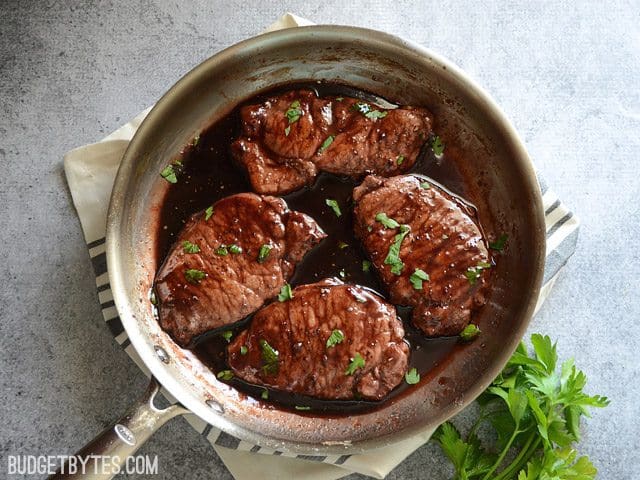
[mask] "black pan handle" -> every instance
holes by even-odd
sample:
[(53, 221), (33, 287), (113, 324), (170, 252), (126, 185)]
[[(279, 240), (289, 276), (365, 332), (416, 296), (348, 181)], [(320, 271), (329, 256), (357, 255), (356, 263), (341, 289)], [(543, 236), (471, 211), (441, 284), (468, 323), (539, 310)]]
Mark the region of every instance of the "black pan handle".
[(62, 465), (55, 474), (49, 477), (50, 480), (68, 479), (105, 480), (113, 478), (119, 471), (125, 468), (128, 457), (132, 456), (148, 439), (155, 432), (169, 420), (176, 416), (190, 412), (180, 405), (172, 405), (164, 409), (158, 409), (154, 404), (154, 400), (160, 388), (159, 383), (151, 376), (149, 387), (143, 396), (133, 405), (129, 409), (125, 415), (106, 429)]

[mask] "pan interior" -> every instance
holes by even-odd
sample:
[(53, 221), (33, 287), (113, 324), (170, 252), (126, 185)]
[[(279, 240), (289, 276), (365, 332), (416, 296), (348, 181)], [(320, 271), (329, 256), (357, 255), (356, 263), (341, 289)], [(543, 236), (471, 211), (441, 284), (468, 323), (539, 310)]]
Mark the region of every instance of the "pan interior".
[[(157, 103), (134, 137), (124, 157), (114, 186), (107, 224), (107, 252), (112, 290), (122, 323), (142, 360), (170, 393), (202, 419), (236, 437), (267, 447), (294, 453), (354, 453), (391, 444), (426, 429), (433, 428), (472, 401), (499, 372), (521, 338), (535, 306), (541, 282), (545, 248), (543, 214), (539, 188), (529, 160), (515, 132), (491, 100), (455, 67), (431, 52), (388, 35), (364, 29), (318, 26), (283, 30), (242, 42), (212, 57), (186, 75)], [(220, 382), (190, 351), (180, 349), (159, 327), (148, 297), (156, 270), (155, 239), (160, 208), (167, 184), (157, 173), (179, 156), (181, 150), (196, 134), (231, 111), (240, 102), (277, 85), (319, 80), (334, 81), (362, 89), (402, 104), (427, 106), (436, 116), (435, 130), (462, 152), (473, 197), (486, 230), (509, 235), (509, 253), (501, 257), (493, 277), (493, 290), (478, 320), (483, 338), (460, 349), (426, 378), (410, 394), (394, 399), (375, 411), (347, 417), (328, 418), (267, 408)]]

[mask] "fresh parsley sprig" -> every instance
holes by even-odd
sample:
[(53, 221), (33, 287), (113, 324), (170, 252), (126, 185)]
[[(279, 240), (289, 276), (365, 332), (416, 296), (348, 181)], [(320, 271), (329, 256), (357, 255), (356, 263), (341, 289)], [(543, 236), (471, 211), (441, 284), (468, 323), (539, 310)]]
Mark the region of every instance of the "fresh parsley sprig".
[[(595, 478), (597, 471), (586, 456), (579, 457), (572, 445), (579, 440), (579, 423), (581, 415), (588, 415), (589, 407), (604, 407), (609, 404), (609, 399), (598, 395), (590, 396), (583, 392), (586, 382), (586, 376), (576, 368), (572, 360), (564, 362), (558, 372), (556, 347), (547, 336), (535, 334), (530, 338), (534, 351), (533, 355), (529, 355), (525, 346), (520, 345), (503, 371), (477, 400), (480, 407), (480, 415), (465, 437), (449, 421), (440, 426), (433, 437), (453, 464), (456, 473), (453, 480), (589, 480)], [(488, 424), (495, 433), (495, 445), (491, 448), (481, 442), (477, 434), (479, 428)]]

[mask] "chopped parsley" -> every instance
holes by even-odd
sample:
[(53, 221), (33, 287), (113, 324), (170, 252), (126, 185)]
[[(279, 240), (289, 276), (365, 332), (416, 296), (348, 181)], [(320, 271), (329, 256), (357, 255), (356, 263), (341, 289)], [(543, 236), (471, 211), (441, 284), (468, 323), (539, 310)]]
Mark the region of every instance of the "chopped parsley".
[(278, 300), (281, 302), (284, 302), (293, 298), (293, 295), (291, 287), (288, 283), (284, 285), (283, 285), (278, 296)]
[(467, 279), (471, 285), (475, 285), (477, 281), (481, 274), (482, 270), (490, 268), (491, 264), (487, 262), (480, 262), (474, 267), (469, 267), (465, 273)]
[(196, 285), (200, 283), (200, 281), (206, 277), (206, 273), (200, 270), (196, 269), (187, 269), (184, 273), (185, 278), (189, 283), (194, 284)]
[(503, 233), (496, 241), (489, 244), (489, 248), (498, 251), (502, 251), (504, 248), (506, 244), (508, 238), (507, 234)]
[(345, 375), (353, 375), (357, 369), (366, 367), (365, 366), (365, 361), (363, 357), (358, 353), (356, 353), (354, 357), (352, 359), (349, 365), (345, 371)]
[(264, 400), (268, 400), (269, 396), (269, 391), (266, 389), (264, 389), (261, 393), (261, 398)]
[(398, 155), (396, 159), (396, 163), (397, 165), (401, 165), (404, 161), (405, 159), (404, 155)]
[(225, 331), (221, 333), (221, 335), (225, 340), (228, 344), (230, 342), (233, 336), (233, 332), (231, 331)]
[(228, 248), (227, 246), (223, 244), (224, 245), (219, 246), (215, 251), (216, 254), (220, 256), (227, 256), (229, 252)]
[(199, 144), (200, 139), (200, 135), (198, 133), (193, 139), (191, 144), (194, 148), (195, 147)]
[(399, 256), (401, 244), (404, 239), (409, 232), (411, 228), (407, 225), (400, 225), (400, 233), (396, 234), (393, 242), (390, 246), (387, 256), (384, 261), (384, 264), (391, 266), (391, 273), (397, 275), (401, 275), (404, 265)]
[(343, 241), (340, 241), (338, 244), (338, 248), (341, 249), (341, 250), (349, 247), (349, 246), (350, 245)]
[(182, 243), (184, 253), (195, 254), (193, 253), (198, 253), (201, 251), (198, 245), (187, 240)]
[(362, 271), (366, 273), (367, 272), (369, 272), (371, 267), (371, 262), (368, 260), (363, 260), (362, 263)]
[(375, 220), (379, 222), (384, 226), (389, 229), (398, 228), (400, 225), (397, 221), (393, 219), (388, 217), (385, 212), (381, 212), (376, 215)]
[(299, 411), (307, 411), (311, 409), (311, 407), (309, 406), (301, 406), (295, 405), (295, 407), (294, 408)]
[(227, 381), (232, 379), (234, 376), (233, 372), (230, 370), (223, 370), (219, 372), (218, 371), (217, 378), (219, 379)]
[(420, 187), (423, 189), (427, 189), (431, 188), (431, 185), (426, 181), (420, 183)]
[(345, 337), (343, 332), (339, 329), (334, 329), (328, 338), (326, 342), (326, 347), (329, 348), (335, 347), (338, 344), (342, 343)]
[(285, 126), (285, 136), (288, 136), (290, 132), (291, 128), (291, 127), (289, 124), (286, 128)]
[(263, 244), (260, 248), (257, 260), (260, 263), (264, 263), (269, 255), (272, 249), (271, 245)]
[(435, 156), (438, 157), (442, 156), (445, 146), (442, 142), (439, 136), (436, 135), (433, 139), (431, 145), (432, 150)]
[(420, 379), (420, 375), (415, 367), (411, 369), (405, 375), (405, 380), (407, 384), (412, 385), (419, 383)]
[(297, 122), (303, 113), (302, 109), (300, 107), (300, 101), (295, 99), (290, 105), (289, 109), (285, 113), (285, 115), (288, 120), (289, 124)]
[(213, 210), (213, 206), (210, 206), (205, 209), (205, 221), (207, 221), (210, 219), (214, 212)]
[(372, 119), (380, 119), (386, 117), (388, 113), (387, 111), (374, 110), (369, 104), (363, 102), (359, 102), (355, 104), (351, 107), (357, 111), (362, 114), (367, 118)]
[(340, 102), (344, 100), (344, 97), (336, 97), (335, 100)]
[(471, 340), (481, 333), (481, 331), (476, 325), (472, 324), (468, 324), (459, 335), (462, 340), (465, 341), (469, 341)]
[(319, 150), (318, 149), (318, 153), (322, 153), (323, 152), (332, 144), (335, 137), (333, 136), (335, 135), (329, 135), (322, 144)]
[(414, 289), (418, 290), (422, 290), (423, 286), (423, 281), (429, 281), (429, 275), (421, 269), (416, 268), (414, 272), (411, 275), (409, 279)]
[(235, 244), (231, 244), (233, 245), (229, 245), (228, 248), (229, 252), (233, 254), (238, 254), (242, 253), (242, 248), (239, 246)]
[(160, 176), (166, 180), (168, 182), (172, 184), (176, 184), (177, 182), (177, 174), (175, 170), (173, 165), (168, 165), (160, 172)]
[(272, 347), (266, 340), (260, 338), (259, 344), (261, 348), (261, 352), (263, 364), (262, 369), (264, 373), (271, 375), (278, 373), (278, 368), (279, 352)]
[(345, 279), (346, 277), (346, 273), (345, 269), (341, 269), (339, 272), (339, 274), (340, 278)]
[(244, 345), (243, 344), (240, 348), (240, 354), (242, 355), (246, 355), (248, 352), (248, 347)]
[(326, 199), (325, 201), (326, 205), (330, 207), (338, 218), (342, 215), (340, 208), (340, 207), (337, 201), (333, 199)]

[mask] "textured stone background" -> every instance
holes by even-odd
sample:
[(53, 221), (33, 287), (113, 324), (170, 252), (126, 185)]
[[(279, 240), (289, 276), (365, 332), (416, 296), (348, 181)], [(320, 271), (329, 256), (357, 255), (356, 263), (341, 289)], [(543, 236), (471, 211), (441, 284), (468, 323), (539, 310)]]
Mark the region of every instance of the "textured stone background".
[[(402, 2), (326, 0), (314, 6), (310, 1), (271, 2), (147, 0), (67, 2), (0, 0), (0, 291), (0, 472), (6, 472), (6, 454), (69, 454), (114, 419), (144, 390), (145, 378), (112, 339), (101, 319), (90, 263), (62, 171), (62, 155), (71, 148), (97, 140), (151, 104), (184, 73), (217, 50), (261, 31), (287, 9), (314, 21), (365, 26), (398, 34), (438, 51), (462, 67), (494, 96), (518, 129), (544, 178), (583, 221), (578, 249), (531, 328), (557, 338), (562, 357), (574, 356), (589, 378), (589, 392), (607, 394), (613, 403), (586, 423), (581, 450), (590, 455), (604, 479), (638, 479), (640, 371), (636, 357), (640, 338), (640, 261), (637, 240), (640, 230), (638, 163), (640, 140), (640, 2), (486, 2), (482, 1)], [(141, 451), (160, 455), (160, 479), (231, 478), (208, 444), (181, 419), (164, 427)], [(446, 479), (451, 473), (437, 448), (427, 444), (391, 473), (390, 478)]]

